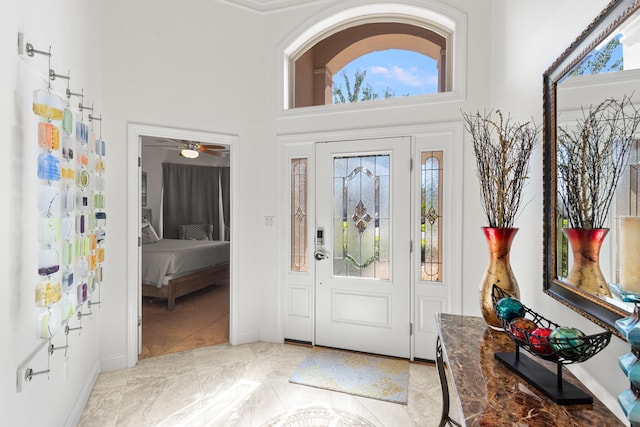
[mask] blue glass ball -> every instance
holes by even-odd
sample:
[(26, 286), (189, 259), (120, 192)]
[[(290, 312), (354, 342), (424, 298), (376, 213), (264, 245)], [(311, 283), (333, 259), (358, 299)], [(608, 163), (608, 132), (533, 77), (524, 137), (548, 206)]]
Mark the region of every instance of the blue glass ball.
[[(581, 354), (583, 350), (579, 347), (585, 344), (585, 340), (579, 339), (574, 339), (576, 338), (585, 337), (584, 333), (578, 329), (573, 327), (558, 327), (552, 332), (550, 336), (553, 348), (557, 351), (559, 355), (567, 359), (571, 359), (575, 358)], [(562, 339), (559, 341), (553, 341), (557, 339)]]
[(516, 299), (510, 297), (506, 297), (499, 300), (495, 305), (495, 309), (497, 316), (503, 319), (508, 322), (518, 317), (523, 317), (525, 313), (525, 309), (521, 302)]

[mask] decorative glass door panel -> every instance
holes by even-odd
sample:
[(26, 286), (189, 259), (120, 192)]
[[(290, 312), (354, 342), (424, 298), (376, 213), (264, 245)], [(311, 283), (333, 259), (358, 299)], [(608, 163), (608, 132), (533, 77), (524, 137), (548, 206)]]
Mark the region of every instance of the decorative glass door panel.
[(316, 303), (315, 343), (319, 345), (408, 358), (410, 350), (410, 291), (411, 287), (410, 220), (410, 161), (411, 143), (408, 138), (389, 138), (385, 139), (316, 143), (316, 239), (315, 261)]
[(291, 260), (290, 270), (298, 272), (307, 272), (307, 225), (308, 221), (307, 204), (307, 196), (308, 192), (307, 183), (307, 158), (295, 158), (291, 160), (291, 204), (290, 208), (291, 214), (291, 248), (290, 252)]
[(412, 255), (412, 268), (415, 272), (414, 322), (415, 320), (413, 357), (430, 360), (434, 360), (436, 356), (435, 344), (437, 337), (435, 314), (441, 312), (459, 312), (459, 292), (461, 285), (461, 210), (462, 170), (459, 166), (461, 161), (460, 144), (455, 143), (456, 139), (455, 132), (433, 132), (416, 138), (414, 157), (417, 165), (413, 172), (414, 182), (412, 206), (415, 220), (411, 225), (416, 249)]
[(334, 276), (353, 277), (362, 277), (389, 280), (389, 216), (389, 155), (378, 155), (343, 157), (334, 158), (334, 188), (333, 199), (334, 213), (333, 272)]
[(421, 277), (421, 281), (442, 281), (442, 253), (441, 249), (442, 235), (442, 215), (441, 211), (442, 201), (442, 151), (437, 151), (421, 152)]

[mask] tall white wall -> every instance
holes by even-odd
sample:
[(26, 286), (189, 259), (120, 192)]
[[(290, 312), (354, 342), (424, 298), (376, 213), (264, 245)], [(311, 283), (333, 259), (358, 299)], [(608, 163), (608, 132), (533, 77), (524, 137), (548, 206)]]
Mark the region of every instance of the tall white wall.
[[(110, 121), (104, 125), (116, 143), (112, 151), (121, 166), (121, 173), (109, 184), (120, 191), (122, 206), (126, 205), (126, 193), (130, 185), (136, 185), (136, 177), (127, 176), (127, 123), (138, 123), (218, 133), (239, 135), (236, 153), (241, 165), (234, 188), (238, 194), (238, 210), (243, 213), (238, 224), (238, 239), (233, 243), (242, 249), (242, 257), (238, 261), (238, 274), (232, 278), (240, 303), (237, 315), (240, 338), (245, 341), (260, 340), (260, 317), (264, 308), (259, 297), (262, 288), (272, 285), (268, 266), (263, 266), (261, 250), (271, 255), (272, 250), (264, 250), (267, 239), (263, 238), (260, 218), (273, 210), (273, 202), (268, 195), (274, 190), (269, 188), (265, 165), (274, 165), (276, 160), (273, 144), (269, 139), (270, 130), (265, 125), (268, 117), (261, 110), (269, 82), (265, 80), (265, 62), (261, 48), (264, 39), (262, 17), (234, 7), (207, 0), (180, 2), (162, 0), (158, 2), (118, 0), (104, 3), (101, 23), (103, 31), (103, 87)], [(127, 287), (127, 265), (134, 262), (125, 251), (127, 235), (139, 230), (127, 228), (127, 213), (125, 209), (112, 214), (111, 225), (122, 232), (114, 236), (114, 244), (123, 249), (118, 256), (119, 267), (109, 273), (117, 277), (118, 284), (108, 290), (105, 299), (120, 302), (108, 312), (113, 324), (103, 330), (101, 351), (104, 364), (107, 368), (120, 367), (127, 354)]]
[[(100, 0), (63, 0), (57, 1), (29, 0), (3, 2), (0, 15), (0, 54), (2, 58), (0, 69), (0, 114), (1, 118), (0, 139), (4, 142), (0, 163), (2, 206), (0, 213), (2, 231), (0, 267), (0, 336), (2, 349), (0, 359), (0, 411), (3, 425), (25, 426), (46, 425), (54, 426), (75, 425), (83, 409), (86, 399), (99, 372), (99, 355), (98, 330), (101, 319), (100, 310), (94, 307), (95, 316), (82, 319), (82, 332), (70, 332), (68, 358), (61, 349), (53, 353), (48, 366), (46, 345), (34, 354), (29, 366), (35, 371), (50, 369), (50, 374), (37, 376), (18, 393), (16, 389), (17, 370), (42, 342), (36, 335), (35, 285), (37, 277), (37, 157), (40, 151), (37, 142), (37, 117), (31, 112), (32, 92), (47, 86), (48, 64), (46, 56), (18, 56), (16, 35), (21, 31), (37, 50), (52, 50), (51, 67), (59, 74), (65, 75), (71, 70), (71, 90), (79, 92), (83, 87), (89, 103), (101, 108), (100, 86), (101, 74), (100, 4)], [(58, 78), (53, 84), (53, 91), (64, 94), (66, 81)], [(65, 333), (59, 332), (51, 342), (57, 347), (65, 344)], [(70, 326), (77, 327), (80, 323), (74, 318)], [(107, 258), (114, 247), (107, 244)], [(105, 285), (112, 283), (107, 272)]]
[[(372, 3), (359, 0), (326, 2), (265, 14), (232, 7), (227, 3), (198, 0), (180, 3), (162, 0), (151, 6), (145, 1), (112, 0), (103, 5), (103, 89), (109, 120), (105, 127), (118, 143), (112, 154), (125, 162), (126, 123), (143, 123), (239, 135), (237, 147), (238, 167), (235, 184), (237, 245), (242, 256), (236, 259), (236, 274), (233, 278), (236, 294), (237, 342), (282, 339), (277, 270), (281, 256), (274, 249), (286, 226), (286, 216), (277, 205), (281, 192), (274, 179), (282, 168), (277, 141), (280, 136), (379, 127), (399, 127), (460, 120), (460, 111), (497, 107), (512, 113), (516, 119), (542, 121), (542, 73), (605, 5), (605, 0), (585, 4), (576, 0), (565, 2), (484, 1), (410, 2), (414, 4), (443, 6), (459, 10), (467, 18), (466, 91), (459, 99), (387, 108), (364, 108), (348, 111), (322, 109), (281, 113), (282, 49), (309, 25), (339, 8)], [(521, 229), (514, 245), (513, 264), (527, 302), (555, 319), (593, 331), (595, 326), (542, 293), (541, 148), (532, 159), (532, 173), (525, 200), (529, 202), (516, 224)], [(487, 261), (476, 255), (487, 250), (479, 228), (486, 223), (481, 210), (471, 148), (467, 136), (461, 166), (464, 170), (463, 313), (480, 315), (476, 292)], [(615, 340), (603, 354), (594, 358), (592, 364), (611, 365), (608, 375), (593, 374), (594, 382), (585, 374), (584, 378), (617, 413), (615, 397), (626, 385), (622, 375), (616, 371), (616, 358), (626, 350), (624, 344)], [(124, 305), (111, 305), (112, 328), (103, 331), (101, 357), (117, 359), (126, 352), (126, 310)], [(126, 299), (125, 265), (130, 261), (122, 250), (118, 264), (123, 268), (109, 273), (118, 277), (107, 298), (121, 302)], [(124, 192), (133, 179), (122, 174), (109, 184)], [(117, 229), (126, 230), (126, 212), (118, 212), (111, 221)], [(264, 227), (263, 217), (278, 214), (275, 228)], [(114, 244), (124, 247), (124, 232)]]
[[(278, 256), (276, 243), (286, 225), (286, 216), (276, 217), (276, 227), (265, 227), (263, 217), (277, 214), (280, 189), (274, 184), (281, 168), (277, 143), (277, 135), (305, 132), (345, 130), (378, 126), (398, 126), (459, 120), (462, 102), (428, 103), (415, 107), (377, 108), (343, 114), (325, 113), (317, 115), (280, 113), (282, 50), (286, 42), (299, 34), (320, 14), (327, 14), (327, 4), (334, 10), (345, 2), (329, 2), (267, 14), (258, 14), (223, 3), (200, 0), (177, 4), (170, 1), (155, 2), (152, 7), (143, 1), (116, 0), (103, 4), (103, 91), (109, 120), (104, 127), (117, 143), (111, 152), (124, 163), (126, 159), (126, 123), (158, 124), (165, 126), (239, 135), (236, 153), (238, 168), (232, 167), (236, 218), (232, 227), (238, 234), (232, 238), (241, 255), (236, 261), (232, 282), (237, 296), (237, 342), (259, 339), (281, 339), (277, 274)], [(466, 63), (475, 72), (467, 74), (467, 101), (479, 106), (489, 95), (487, 82), (489, 67), (483, 52), (488, 52), (490, 14), (487, 2), (446, 4), (476, 18), (469, 20), (470, 41)], [(123, 305), (108, 313), (113, 322), (101, 339), (103, 360), (120, 360), (127, 351), (126, 328), (127, 314)], [(122, 251), (115, 274), (118, 285), (108, 288), (107, 300), (122, 301), (127, 299), (125, 266), (133, 261)], [(113, 213), (110, 223), (124, 233), (114, 236), (116, 246), (124, 248), (126, 235), (135, 231), (127, 229), (125, 210)], [(109, 184), (124, 193), (129, 186), (136, 184), (134, 178), (119, 173)], [(359, 0), (348, 4), (355, 5), (371, 3)], [(176, 25), (177, 16), (184, 24)]]

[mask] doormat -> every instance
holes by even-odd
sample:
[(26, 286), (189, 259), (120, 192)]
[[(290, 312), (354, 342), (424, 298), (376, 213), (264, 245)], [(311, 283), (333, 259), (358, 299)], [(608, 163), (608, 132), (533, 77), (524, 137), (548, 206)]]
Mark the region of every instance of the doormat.
[(409, 362), (405, 360), (387, 358), (331, 349), (324, 349), (312, 353), (299, 365), (289, 382), (297, 384), (336, 391), (354, 395), (402, 404), (408, 404)]

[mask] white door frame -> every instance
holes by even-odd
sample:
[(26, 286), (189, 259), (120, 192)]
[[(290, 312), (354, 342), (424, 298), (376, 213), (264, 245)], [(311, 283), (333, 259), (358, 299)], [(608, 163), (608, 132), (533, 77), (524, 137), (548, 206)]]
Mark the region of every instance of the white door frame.
[[(238, 178), (238, 157), (235, 153), (238, 136), (227, 134), (132, 123), (128, 123), (127, 130), (127, 227), (126, 232), (127, 266), (126, 274), (127, 280), (127, 363), (130, 368), (138, 362), (138, 339), (139, 309), (141, 302), (141, 262), (138, 241), (140, 234), (141, 213), (139, 167), (139, 158), (141, 151), (141, 136), (172, 138), (228, 145), (230, 149), (231, 180), (230, 185), (230, 220), (233, 225), (235, 221), (236, 205), (238, 197), (234, 197)], [(230, 343), (237, 341), (238, 329), (237, 310), (235, 306), (237, 302), (237, 291), (233, 281), (235, 269), (235, 263), (237, 247), (233, 242), (237, 240), (236, 227), (231, 227), (230, 258)]]
[[(449, 138), (451, 145), (448, 156), (452, 159), (446, 162), (447, 167), (454, 167), (451, 177), (447, 181), (448, 193), (454, 196), (448, 203), (449, 211), (448, 216), (453, 232), (445, 254), (449, 264), (447, 271), (450, 282), (449, 297), (444, 312), (459, 314), (462, 309), (462, 199), (455, 197), (462, 194), (464, 169), (458, 166), (463, 164), (463, 124), (460, 120), (440, 123), (380, 128), (374, 128), (281, 135), (278, 136), (280, 159), (286, 166), (292, 157), (304, 157), (313, 158), (313, 148), (316, 142), (407, 136), (414, 138), (437, 135)], [(285, 231), (285, 238), (279, 240), (278, 249), (283, 261), (278, 266), (278, 278), (280, 285), (281, 302), (280, 317), (283, 322), (284, 337), (300, 341), (305, 341), (315, 344), (313, 332), (315, 328), (315, 290), (311, 284), (315, 276), (314, 263), (310, 265), (309, 272), (305, 274), (308, 279), (293, 283), (289, 268), (290, 238)], [(290, 177), (287, 173), (289, 167), (280, 167), (281, 194), (278, 217), (288, 218), (290, 214), (290, 191)], [(305, 295), (308, 309), (303, 313), (292, 313), (290, 288), (296, 288), (299, 295)], [(416, 287), (415, 273), (412, 277), (411, 304), (411, 320), (416, 328), (420, 326), (420, 320), (415, 312), (416, 294)], [(310, 168), (308, 200), (315, 200), (314, 181), (315, 170)], [(308, 229), (310, 257), (314, 247), (314, 223), (309, 223)], [(411, 339), (411, 360), (415, 357), (415, 333)], [(296, 337), (287, 336), (287, 330), (296, 330)], [(315, 212), (315, 205), (309, 205), (309, 212)]]

